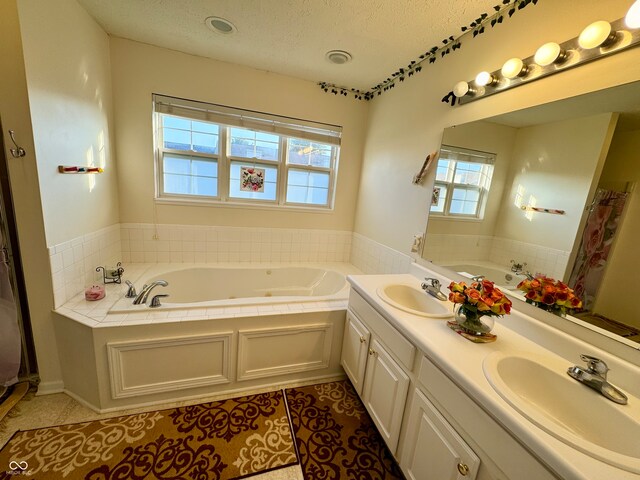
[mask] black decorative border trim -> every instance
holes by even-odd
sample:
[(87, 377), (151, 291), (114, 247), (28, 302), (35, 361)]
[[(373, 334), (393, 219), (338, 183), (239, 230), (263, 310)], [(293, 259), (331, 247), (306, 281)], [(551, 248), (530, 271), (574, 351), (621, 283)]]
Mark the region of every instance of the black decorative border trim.
[[(384, 80), (368, 90), (362, 90), (340, 86), (327, 82), (319, 82), (318, 86), (325, 92), (345, 96), (352, 94), (355, 99), (368, 101), (395, 87), (397, 83), (403, 83), (407, 77), (411, 77), (422, 70), (424, 64), (434, 64), (438, 58), (442, 58), (462, 47), (462, 38), (470, 34), (474, 38), (484, 33), (487, 26), (494, 27), (505, 20), (505, 16), (512, 17), (516, 11), (521, 10), (531, 4), (536, 5), (539, 0), (502, 0), (502, 4), (494, 5), (494, 14), (483, 13), (468, 25), (461, 27), (462, 34), (456, 37), (452, 35), (442, 40), (442, 46), (435, 46), (411, 62), (405, 67), (400, 68)], [(442, 101), (449, 103), (444, 97)]]

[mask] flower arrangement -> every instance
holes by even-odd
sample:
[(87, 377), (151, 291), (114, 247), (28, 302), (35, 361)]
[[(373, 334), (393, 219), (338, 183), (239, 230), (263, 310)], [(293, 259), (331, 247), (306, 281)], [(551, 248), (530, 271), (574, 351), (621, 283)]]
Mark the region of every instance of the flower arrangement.
[(525, 279), (518, 284), (517, 288), (525, 293), (525, 298), (527, 303), (532, 304), (544, 310), (563, 316), (574, 309), (578, 309), (582, 307), (582, 302), (566, 284), (541, 274), (537, 274), (531, 278)]
[(461, 304), (466, 312), (480, 316), (501, 316), (510, 313), (512, 303), (493, 282), (486, 280), (479, 282), (475, 282), (468, 286), (463, 282), (457, 283), (452, 281), (448, 288), (451, 292), (448, 299), (455, 304)]

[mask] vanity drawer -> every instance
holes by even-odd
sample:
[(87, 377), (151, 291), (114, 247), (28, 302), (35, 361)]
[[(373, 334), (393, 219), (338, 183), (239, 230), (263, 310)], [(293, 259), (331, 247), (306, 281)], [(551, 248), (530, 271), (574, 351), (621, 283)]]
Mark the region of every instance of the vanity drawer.
[(373, 331), (382, 340), (388, 351), (410, 371), (413, 369), (413, 364), (416, 352), (416, 348), (385, 319), (363, 298), (352, 289), (350, 294), (349, 303), (349, 307), (355, 315)]

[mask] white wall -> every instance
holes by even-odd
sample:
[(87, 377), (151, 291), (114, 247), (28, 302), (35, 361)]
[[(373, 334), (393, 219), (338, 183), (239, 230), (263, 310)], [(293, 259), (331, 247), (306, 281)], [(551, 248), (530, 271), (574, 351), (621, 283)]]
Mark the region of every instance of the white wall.
[[(362, 156), (362, 147), (366, 126), (367, 104), (350, 98), (336, 97), (322, 92), (315, 83), (250, 68), (212, 60), (118, 38), (111, 38), (111, 51), (116, 120), (117, 153), (119, 165), (119, 189), (121, 200), (121, 221), (128, 223), (146, 223), (301, 228), (352, 230)], [(334, 211), (319, 213), (244, 208), (155, 204), (152, 131), (152, 93), (157, 93), (344, 126)]]
[[(19, 10), (28, 88), (46, 230), (47, 245), (55, 245), (118, 222), (118, 201), (115, 162), (112, 156), (111, 121), (111, 89), (108, 36), (75, 0), (50, 0), (43, 2), (19, 0)], [(99, 175), (61, 175), (56, 168), (61, 165), (103, 166), (106, 173)]]
[(640, 257), (637, 253), (638, 240), (640, 236), (640, 168), (640, 130), (627, 131), (615, 133), (605, 167), (600, 181), (622, 185), (627, 182), (636, 182), (635, 189), (628, 198), (623, 221), (618, 231), (614, 246), (613, 253), (610, 257), (594, 307), (594, 312), (602, 314), (607, 317), (640, 328), (640, 320), (638, 316), (633, 294), (622, 293), (633, 289), (637, 282), (640, 275)]
[(624, 16), (631, 3), (627, 0), (585, 0), (580, 2), (542, 2), (519, 11), (510, 19), (474, 39), (469, 37), (463, 40), (462, 48), (424, 68), (422, 72), (372, 101), (356, 218), (355, 231), (388, 246), (407, 252), (414, 234), (425, 230), (426, 214), (430, 199), (431, 185), (428, 180), (421, 186), (411, 185), (411, 179), (420, 167), (426, 154), (439, 146), (443, 129), (452, 125), (460, 124), (640, 79), (640, 49), (636, 48), (463, 106), (452, 107), (440, 101), (458, 80), (470, 80), (481, 70), (497, 70), (506, 59), (515, 56), (528, 57), (542, 44), (553, 40), (561, 42), (578, 35), (585, 26), (597, 19), (614, 20)]
[[(511, 168), (500, 212), (500, 220), (496, 225), (495, 236), (566, 251), (572, 249), (594, 179), (598, 178), (609, 147), (617, 116), (608, 113), (593, 116), (555, 122), (518, 129), (514, 146)], [(517, 188), (522, 186), (524, 193), (523, 204), (529, 205), (533, 196), (537, 207), (565, 210), (563, 215), (522, 211), (515, 203)]]
[(10, 154), (8, 149), (13, 147), (5, 134), (5, 154), (8, 161), (9, 173), (25, 280), (31, 321), (41, 383), (44, 389), (56, 390), (62, 386), (60, 369), (52, 322), (51, 310), (53, 303), (51, 277), (48, 269), (47, 252), (45, 240), (43, 215), (39, 191), (38, 174), (30, 115), (17, 4), (16, 0), (3, 0), (0, 4), (0, 70), (2, 77), (0, 84), (0, 115), (4, 132), (10, 129), (15, 131), (18, 142), (26, 151), (26, 157), (15, 159)]

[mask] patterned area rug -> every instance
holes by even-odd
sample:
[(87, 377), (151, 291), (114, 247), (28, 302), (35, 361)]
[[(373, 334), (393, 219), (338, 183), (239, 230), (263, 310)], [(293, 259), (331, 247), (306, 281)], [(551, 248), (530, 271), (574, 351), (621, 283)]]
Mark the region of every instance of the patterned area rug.
[(297, 461), (282, 391), (278, 391), (228, 400), (84, 423), (17, 432), (0, 453), (0, 479), (14, 478), (17, 473), (28, 474), (24, 478), (53, 479), (121, 480), (180, 479), (198, 480), (243, 478), (259, 473), (295, 464)]
[(402, 473), (389, 452), (353, 388), (348, 381), (342, 381), (286, 390), (286, 396), (300, 458), (302, 469), (306, 480), (379, 480), (404, 479)]

